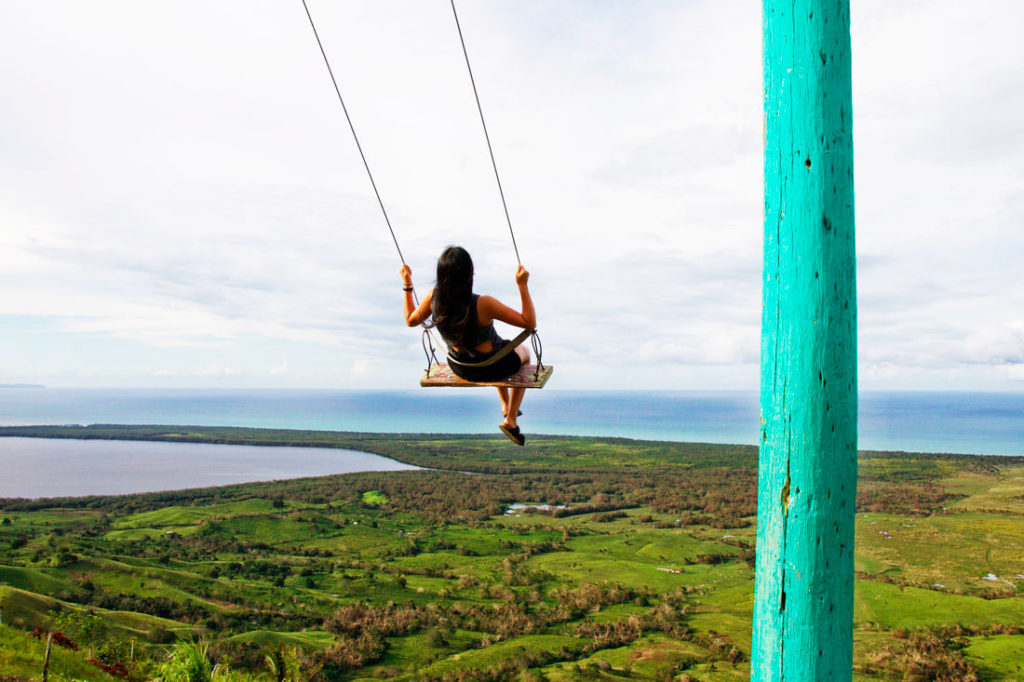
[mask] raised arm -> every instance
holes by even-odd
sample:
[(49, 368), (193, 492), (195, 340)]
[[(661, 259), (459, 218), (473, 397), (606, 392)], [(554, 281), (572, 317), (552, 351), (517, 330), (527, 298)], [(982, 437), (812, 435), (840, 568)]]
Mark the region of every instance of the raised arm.
[(407, 264), (403, 264), (400, 273), (403, 282), (404, 298), (404, 315), (407, 325), (411, 327), (421, 324), (430, 316), (432, 308), (431, 304), (432, 300), (433, 289), (429, 290), (417, 307), (414, 303), (413, 290), (411, 275), (411, 270)]
[(480, 296), (478, 311), (481, 325), (496, 319), (511, 325), (527, 329), (536, 329), (537, 321), (533, 303), (528, 288), (529, 273), (520, 265), (516, 273), (516, 282), (520, 290), (521, 302), (521, 311), (514, 310), (493, 297), (485, 296)]

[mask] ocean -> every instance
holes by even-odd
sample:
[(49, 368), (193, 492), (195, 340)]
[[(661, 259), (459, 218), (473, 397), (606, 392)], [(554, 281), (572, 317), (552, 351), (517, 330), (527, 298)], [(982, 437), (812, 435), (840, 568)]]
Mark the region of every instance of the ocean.
[[(56, 389), (0, 388), (0, 425), (112, 423), (218, 425), (397, 433), (496, 433), (501, 418), (494, 390), (444, 389), (405, 391), (125, 389)], [(592, 435), (658, 440), (756, 444), (759, 423), (758, 396), (755, 392), (698, 392), (683, 391), (609, 392), (547, 389), (527, 392), (520, 424), (526, 434)], [(909, 392), (861, 392), (858, 446), (862, 449), (1012, 455), (1024, 455), (1024, 393)]]

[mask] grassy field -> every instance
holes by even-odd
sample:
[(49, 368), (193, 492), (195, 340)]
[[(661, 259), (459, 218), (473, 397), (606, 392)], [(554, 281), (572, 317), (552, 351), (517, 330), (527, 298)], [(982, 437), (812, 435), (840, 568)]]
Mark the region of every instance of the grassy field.
[[(56, 430), (0, 429), (0, 435), (116, 437), (351, 447), (442, 470), (358, 474), (131, 496), (0, 501), (0, 680), (40, 678), (44, 642), (29, 635), (37, 627), (63, 626), (79, 651), (55, 647), (51, 679), (114, 679), (86, 658), (129, 666), (132, 679), (152, 679), (189, 640), (207, 641), (224, 679), (272, 680), (267, 656), (303, 672), (295, 679), (550, 679), (746, 679), (749, 675), (757, 453), (745, 447), (538, 437), (521, 450), (484, 436), (451, 438), (183, 427), (99, 427)], [(855, 611), (855, 679), (944, 679), (1014, 679), (1024, 664), (1024, 459), (864, 452), (858, 500)]]

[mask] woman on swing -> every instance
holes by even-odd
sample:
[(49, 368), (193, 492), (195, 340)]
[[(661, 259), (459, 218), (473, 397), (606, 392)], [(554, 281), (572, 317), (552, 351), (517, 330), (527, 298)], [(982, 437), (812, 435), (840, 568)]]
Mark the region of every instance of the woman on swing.
[[(456, 359), (462, 362), (477, 363), (487, 359), (509, 342), (498, 335), (493, 326), (494, 319), (523, 329), (534, 329), (537, 323), (533, 303), (527, 287), (529, 273), (519, 264), (515, 277), (521, 296), (521, 312), (516, 311), (490, 296), (473, 294), (473, 264), (469, 253), (461, 247), (449, 246), (442, 254), (437, 263), (436, 287), (425, 295), (417, 308), (414, 303), (411, 270), (408, 265), (403, 265), (400, 271), (404, 287), (404, 314), (408, 327), (416, 326), (433, 317), (431, 325), (437, 328), (450, 347)], [(458, 376), (470, 382), (500, 381), (514, 374), (531, 359), (528, 348), (519, 346), (495, 363), (485, 367), (463, 367), (453, 363), (450, 369)], [(498, 387), (504, 420), (498, 427), (510, 440), (521, 447), (526, 440), (516, 423), (525, 389)]]

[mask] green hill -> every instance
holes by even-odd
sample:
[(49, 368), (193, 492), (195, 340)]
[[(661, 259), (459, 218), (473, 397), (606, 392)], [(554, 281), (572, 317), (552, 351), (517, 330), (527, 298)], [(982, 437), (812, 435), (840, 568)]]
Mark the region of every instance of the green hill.
[[(321, 679), (501, 679), (680, 679), (745, 679), (749, 674), (757, 474), (754, 448), (587, 438), (534, 438), (526, 448), (512, 450), (498, 438), (376, 435), (224, 428), (103, 426), (80, 428), (2, 428), (0, 435), (148, 438), (358, 448), (439, 469), (343, 475), (129, 496), (0, 501), (0, 558), (1, 660), (18, 676), (36, 676), (38, 642), (26, 633), (50, 623), (58, 611), (79, 624), (69, 635), (81, 644), (90, 638), (81, 627), (90, 613), (106, 625), (92, 640), (108, 661), (133, 657), (143, 678), (168, 660), (179, 636), (210, 642), (209, 656), (239, 679), (268, 679), (268, 654)], [(855, 644), (856, 679), (895, 679), (912, 669), (924, 679), (941, 668), (974, 671), (983, 679), (1003, 679), (1023, 663), (1024, 459), (902, 453), (861, 453), (857, 520)], [(68, 652), (65, 679), (107, 679)]]

